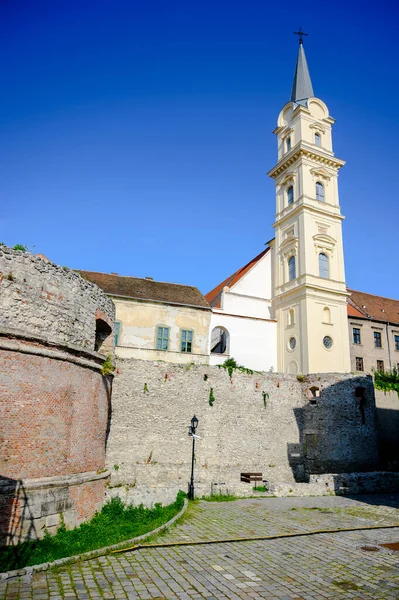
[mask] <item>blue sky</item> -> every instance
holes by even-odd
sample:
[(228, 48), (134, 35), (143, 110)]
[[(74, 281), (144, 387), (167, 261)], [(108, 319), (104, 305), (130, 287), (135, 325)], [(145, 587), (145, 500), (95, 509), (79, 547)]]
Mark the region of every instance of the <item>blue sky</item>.
[(397, 245), (398, 217), (397, 149), (399, 137), (397, 102), (399, 93), (397, 28), (399, 5), (394, 2), (272, 2), (247, 0), (238, 2), (121, 0), (0, 1), (0, 54), (1, 58), (0, 131), (1, 197), (0, 240), (8, 244), (24, 243), (62, 265), (195, 285), (205, 293), (261, 251), (272, 236), (275, 207), (274, 184), (265, 174), (276, 163), (276, 140), (272, 133), (279, 111), (289, 98), (299, 43), (293, 33), (300, 26), (309, 33), (305, 46), (315, 94), (325, 101), (337, 122), (333, 129), (335, 154), (348, 162), (340, 173), (340, 199), (344, 220), (344, 244), (347, 284), (354, 289), (399, 298)]

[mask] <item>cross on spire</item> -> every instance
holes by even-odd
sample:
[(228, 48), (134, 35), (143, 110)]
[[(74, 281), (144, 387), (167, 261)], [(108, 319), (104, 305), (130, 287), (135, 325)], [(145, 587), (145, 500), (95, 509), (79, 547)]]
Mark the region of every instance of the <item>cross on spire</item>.
[(300, 26), (299, 31), (295, 32), (294, 33), (294, 34), (299, 36), (299, 43), (300, 45), (303, 44), (303, 36), (308, 36), (308, 34), (303, 32), (301, 27)]

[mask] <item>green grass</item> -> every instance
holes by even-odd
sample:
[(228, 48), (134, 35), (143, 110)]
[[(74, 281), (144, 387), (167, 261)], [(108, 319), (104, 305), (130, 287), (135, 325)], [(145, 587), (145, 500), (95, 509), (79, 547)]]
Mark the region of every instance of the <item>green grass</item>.
[(234, 501), (240, 499), (239, 497), (229, 494), (212, 494), (208, 496), (204, 496), (200, 499), (202, 500), (210, 502), (229, 502)]
[(43, 539), (24, 542), (16, 546), (8, 546), (1, 549), (0, 556), (0, 571), (6, 571), (51, 561), (62, 558), (79, 554), (111, 545), (142, 535), (155, 529), (174, 517), (183, 508), (185, 493), (179, 492), (175, 502), (165, 507), (157, 503), (153, 509), (145, 508), (141, 505), (137, 507), (131, 506), (125, 506), (119, 498), (115, 498), (103, 506), (101, 512), (95, 514), (91, 520), (71, 530), (66, 530), (65, 525), (59, 528), (56, 535), (52, 536), (47, 533)]
[(269, 491), (267, 486), (263, 485), (255, 487), (252, 488), (252, 489), (257, 492), (265, 492)]

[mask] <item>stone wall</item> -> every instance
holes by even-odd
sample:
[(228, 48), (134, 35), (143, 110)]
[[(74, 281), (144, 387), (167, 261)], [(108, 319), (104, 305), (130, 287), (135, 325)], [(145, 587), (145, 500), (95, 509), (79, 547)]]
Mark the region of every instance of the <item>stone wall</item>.
[(104, 293), (75, 274), (38, 257), (0, 247), (0, 543), (16, 543), (27, 538), (41, 537), (46, 529), (55, 531), (63, 514), (66, 524), (72, 526), (90, 517), (103, 504), (105, 479), (109, 476), (105, 469), (105, 452), (112, 376), (104, 377), (101, 371), (105, 356), (93, 349), (98, 346), (105, 353), (112, 349), (114, 306)]
[(102, 318), (112, 327), (115, 315), (115, 308), (112, 301), (95, 285), (85, 280), (74, 271), (59, 266), (46, 259), (26, 252), (16, 251), (4, 246), (0, 246), (0, 274), (1, 296), (0, 327), (43, 338), (48, 342), (72, 345), (89, 350), (95, 350), (96, 330), (96, 317)]
[(374, 394), (371, 378), (331, 374), (311, 376), (301, 383), (296, 377), (270, 373), (252, 374), (234, 372), (231, 378), (225, 369), (206, 365), (175, 365), (130, 359), (118, 361), (118, 373), (114, 381), (110, 437), (108, 441), (106, 463), (112, 473), (108, 496), (119, 495), (133, 502), (143, 502), (148, 505), (157, 501), (170, 502), (179, 489), (186, 490), (190, 472), (192, 439), (188, 435), (188, 427), (194, 413), (199, 419), (198, 434), (201, 438), (196, 441), (195, 468), (196, 491), (198, 495), (208, 494), (215, 489), (240, 494), (251, 493), (251, 486), (240, 482), (240, 472), (262, 472), (264, 479), (274, 482), (307, 481), (311, 473), (346, 471), (373, 470), (377, 461)]

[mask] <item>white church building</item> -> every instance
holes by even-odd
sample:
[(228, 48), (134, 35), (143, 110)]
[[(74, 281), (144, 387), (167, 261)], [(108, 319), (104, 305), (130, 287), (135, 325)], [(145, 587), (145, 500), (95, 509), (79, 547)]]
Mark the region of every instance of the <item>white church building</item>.
[(220, 364), (230, 356), (235, 358), (238, 363), (255, 370), (273, 370), (286, 373), (351, 372), (350, 362), (347, 305), (348, 294), (345, 277), (342, 235), (342, 220), (338, 192), (338, 171), (345, 163), (334, 155), (332, 143), (332, 126), (334, 122), (325, 103), (314, 96), (301, 36), (298, 57), (290, 101), (281, 110), (274, 133), (277, 138), (277, 163), (268, 173), (276, 184), (276, 197), (275, 238), (269, 242), (266, 249), (206, 295), (206, 299), (212, 307), (210, 345), (210, 364)]

